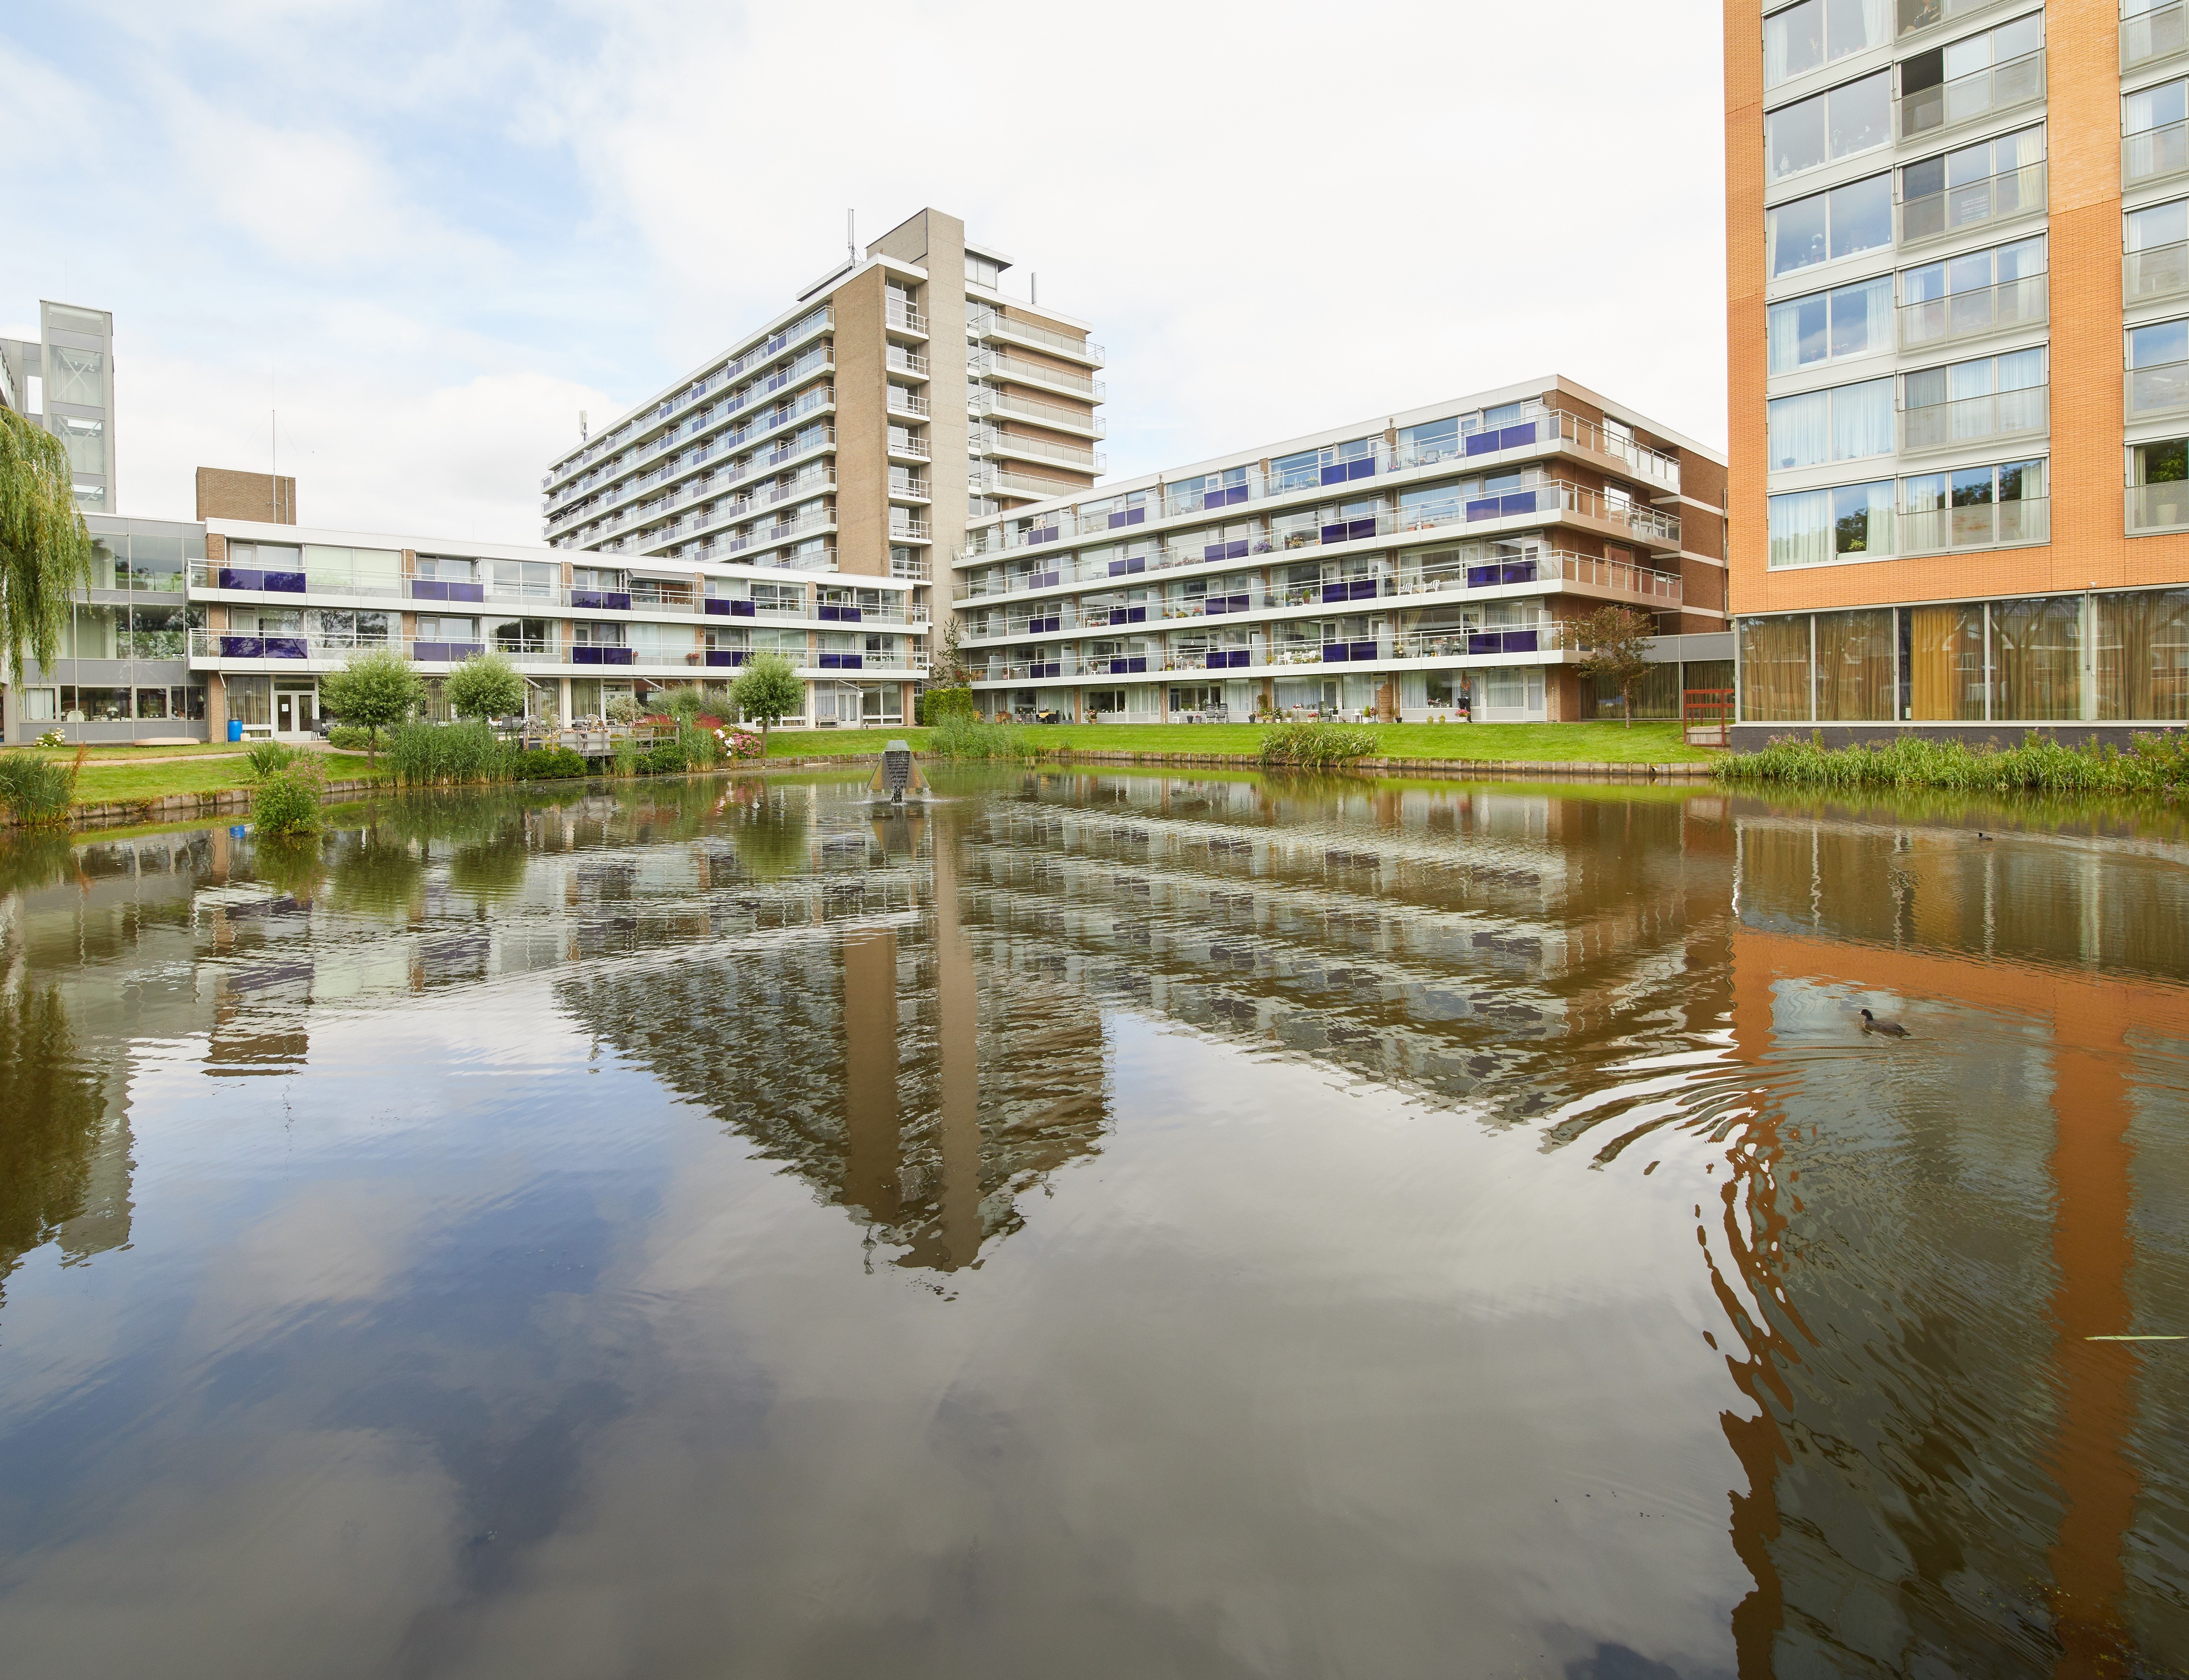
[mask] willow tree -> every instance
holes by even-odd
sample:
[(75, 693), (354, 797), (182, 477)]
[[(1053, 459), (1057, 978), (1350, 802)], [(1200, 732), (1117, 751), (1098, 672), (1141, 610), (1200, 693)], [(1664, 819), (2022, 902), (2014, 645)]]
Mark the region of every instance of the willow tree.
[(11, 679), (21, 682), (25, 653), (47, 668), (56, 659), (73, 598), (93, 582), (93, 547), (88, 528), (74, 502), (69, 464), (60, 439), (24, 419), (8, 408), (0, 407), (0, 646), (6, 648)]

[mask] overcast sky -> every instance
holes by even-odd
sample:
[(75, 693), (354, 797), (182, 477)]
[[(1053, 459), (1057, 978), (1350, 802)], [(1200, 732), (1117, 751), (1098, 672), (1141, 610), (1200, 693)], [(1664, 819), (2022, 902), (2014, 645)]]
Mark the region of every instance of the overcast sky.
[(597, 427), (778, 312), (840, 256), (847, 208), (865, 240), (931, 203), (1016, 260), (1004, 287), (1089, 320), (1108, 348), (1109, 461), (1120, 476), (1559, 371), (1717, 446), (1724, 439), (1721, 23), (1705, 0), (1564, 0), (1562, 4), (918, 4), (411, 0), (76, 1), (0, 8), (0, 333), (32, 337), (41, 297), (116, 312), (120, 512), (189, 518), (194, 467), (267, 467), (271, 409), (306, 523), (537, 541), (539, 478), (589, 409)]

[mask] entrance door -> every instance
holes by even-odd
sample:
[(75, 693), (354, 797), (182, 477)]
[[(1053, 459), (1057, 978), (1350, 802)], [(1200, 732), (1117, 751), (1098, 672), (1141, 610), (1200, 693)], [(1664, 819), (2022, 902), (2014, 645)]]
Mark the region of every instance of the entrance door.
[(308, 733), (313, 729), (315, 718), (315, 691), (279, 691), (274, 693), (274, 732), (281, 735)]
[(277, 733), (285, 734), (294, 733), (294, 724), (292, 719), (292, 704), (294, 697), (289, 693), (277, 693), (275, 699), (275, 729)]

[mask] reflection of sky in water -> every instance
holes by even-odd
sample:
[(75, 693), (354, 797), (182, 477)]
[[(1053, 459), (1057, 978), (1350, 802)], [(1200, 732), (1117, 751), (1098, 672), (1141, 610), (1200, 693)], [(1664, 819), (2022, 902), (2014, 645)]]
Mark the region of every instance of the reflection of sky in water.
[[(81, 1125), (32, 1151), (49, 1188), (5, 1208), (24, 1253), (0, 1289), (0, 1637), (44, 1673), (231, 1672), (242, 1641), (274, 1672), (1049, 1673), (1669, 1672), (2048, 1670), (2092, 1592), (2096, 1633), (2160, 1666), (2188, 1653), (2178, 1544), (2182, 1393), (2144, 1351), (2086, 1369), (2059, 1327), (2121, 1275), (2135, 1328), (2183, 1318), (2184, 1003), (2147, 928), (2181, 889), (2179, 858), (2027, 836), (1960, 860), (1947, 823), (1864, 823), (1722, 801), (1438, 789), (1271, 795), (1251, 782), (1006, 777), (930, 817), (875, 824), (840, 786), (727, 800), (648, 792), (551, 810), (456, 801), (273, 863), (225, 834), (92, 849), (11, 901), (5, 957), (18, 993), (59, 998), (72, 1040), (24, 1059), (9, 1091), (92, 1089)], [(2073, 1513), (2113, 1510), (2113, 1584)], [(1864, 1003), (1914, 1032), (1888, 1045), (1849, 1025)], [(2116, 1154), (2130, 1189), (2105, 1239)], [(2063, 1157), (2062, 1117), (2100, 1141)]]

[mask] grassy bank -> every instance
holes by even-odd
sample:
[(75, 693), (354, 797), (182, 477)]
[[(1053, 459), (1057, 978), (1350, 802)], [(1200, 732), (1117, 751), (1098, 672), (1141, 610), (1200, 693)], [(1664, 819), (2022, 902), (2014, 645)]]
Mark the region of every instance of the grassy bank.
[[(1671, 763), (1709, 761), (1723, 755), (1687, 745), (1676, 722), (1638, 722), (1630, 730), (1617, 723), (1532, 724), (1408, 724), (1363, 726), (1377, 738), (1377, 755), (1398, 758), (1549, 762)], [(1106, 752), (1254, 755), (1259, 752), (1266, 726), (1247, 724), (1202, 725), (1083, 725), (1028, 726), (1027, 735), (1039, 748)], [(916, 727), (869, 730), (804, 730), (776, 732), (769, 743), (770, 757), (807, 758), (878, 755), (891, 738), (902, 738), (923, 749), (931, 732)]]
[(1995, 749), (1903, 735), (1882, 746), (1825, 749), (1817, 738), (1781, 738), (1758, 752), (1728, 758), (1717, 768), (1717, 777), (1731, 784), (1833, 791), (1931, 789), (1966, 793), (2041, 793), (2058, 795), (2131, 795), (2174, 798), (2189, 789), (2189, 735), (2174, 731), (2135, 738), (2134, 749), (2123, 753), (2108, 747), (2067, 745), (2053, 738), (2033, 736), (2017, 746)]

